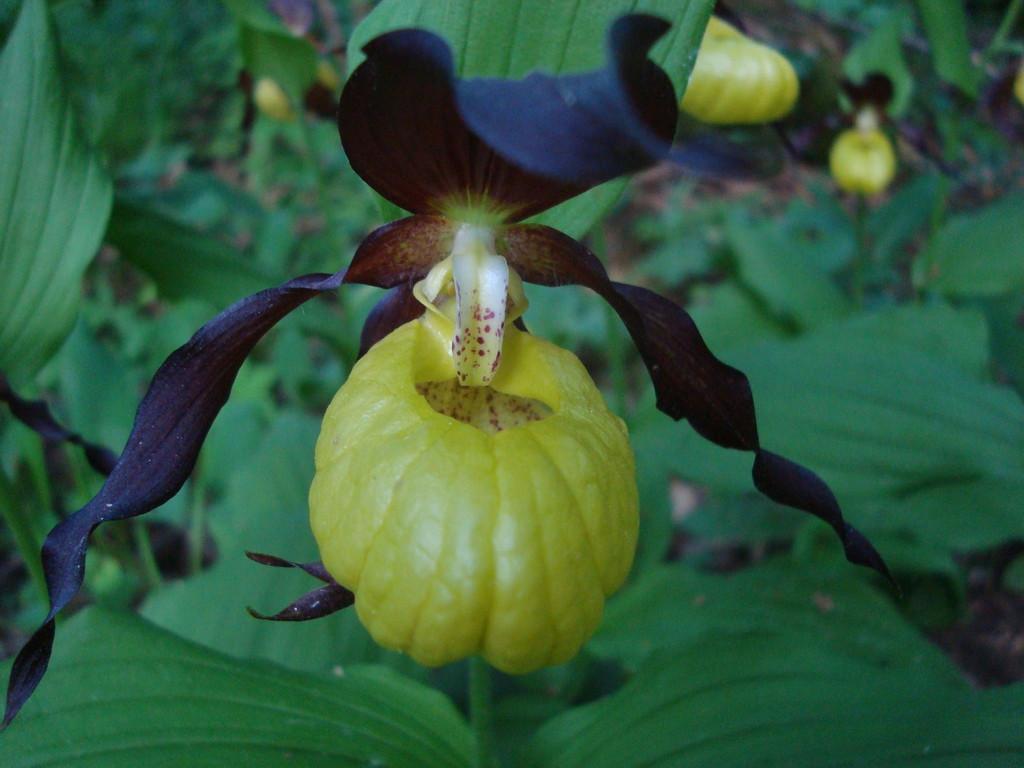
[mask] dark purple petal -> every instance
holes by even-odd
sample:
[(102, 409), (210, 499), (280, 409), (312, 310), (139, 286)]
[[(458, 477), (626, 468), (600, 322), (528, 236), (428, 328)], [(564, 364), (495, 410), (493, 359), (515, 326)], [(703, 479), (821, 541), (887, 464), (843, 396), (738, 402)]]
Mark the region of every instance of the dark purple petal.
[(855, 111), (864, 106), (872, 106), (881, 111), (885, 110), (894, 96), (894, 88), (891, 79), (885, 74), (878, 72), (871, 72), (861, 81), (856, 83), (850, 80), (842, 80), (841, 85), (844, 92), (850, 100)]
[(501, 220), (516, 220), (530, 216), (584, 191), (586, 186), (570, 185), (527, 173), (498, 156), (467, 128), (455, 105), (456, 81), (451, 52), (443, 39), (424, 30), (404, 29), (381, 35), (363, 47), (367, 58), (351, 75), (340, 98), (338, 122), (342, 144), (354, 170), (383, 197), (413, 213), (447, 214), (458, 220), (460, 210), (482, 210)]
[(52, 415), (46, 403), (40, 400), (26, 400), (12, 390), (5, 375), (0, 372), (0, 402), (6, 402), (13, 416), (21, 422), (39, 434), (44, 441), (50, 443), (69, 442), (81, 447), (92, 467), (98, 472), (105, 475), (110, 474), (117, 460), (116, 454), (108, 448), (87, 441), (80, 435), (60, 425)]
[(692, 132), (672, 146), (679, 114), (674, 89), (666, 73), (646, 58), (650, 47), (669, 29), (669, 23), (652, 16), (637, 14), (618, 18), (608, 33), (608, 64), (604, 69), (579, 75), (555, 76), (536, 72), (521, 80), (477, 79), (458, 82), (458, 105), (468, 125), (495, 151), (517, 165), (541, 175), (589, 186), (644, 168), (665, 158), (691, 171), (724, 176), (762, 176), (777, 173), (780, 154), (732, 142), (720, 133)]
[(253, 618), (271, 621), (290, 621), (297, 622), (313, 620), (327, 616), (352, 605), (355, 597), (350, 591), (335, 583), (320, 587), (302, 596), (275, 614), (270, 615), (259, 613), (250, 607), (246, 609)]
[(617, 311), (629, 331), (649, 371), (656, 392), (658, 408), (676, 420), (687, 419), (699, 434), (724, 447), (754, 452), (753, 476), (756, 488), (773, 500), (819, 517), (833, 527), (841, 541), (848, 561), (871, 567), (892, 582), (888, 568), (868, 540), (845, 521), (835, 496), (816, 474), (760, 447), (753, 399), (746, 375), (714, 358), (689, 315), (678, 305), (645, 288), (612, 282), (598, 259), (580, 243), (551, 228), (537, 225), (515, 225), (504, 232), (498, 247), (524, 280), (546, 285), (579, 284), (596, 291)]
[(652, 45), (670, 28), (669, 23), (654, 16), (635, 14), (619, 18), (608, 31), (607, 45), (608, 65), (603, 69), (583, 74), (556, 76), (536, 72), (519, 81), (485, 78), (462, 81), (457, 84), (459, 107), (469, 127), (497, 152), (515, 164), (537, 174), (590, 186), (646, 167), (668, 155), (678, 115), (676, 95), (669, 77), (646, 57)]
[(248, 551), (244, 554), (252, 561), (262, 565), (280, 568), (297, 568), (319, 580), (329, 584), (335, 582), (321, 562), (300, 563), (272, 555)]
[(896, 584), (885, 563), (873, 546), (863, 535), (844, 520), (840, 506), (830, 488), (813, 472), (781, 456), (762, 449), (757, 451), (753, 471), (754, 482), (759, 491), (775, 502), (807, 512), (823, 520), (833, 528), (841, 541), (848, 560), (856, 564), (868, 567), (884, 575), (890, 583)]
[(135, 517), (155, 508), (175, 495), (190, 475), (205, 436), (228, 396), (238, 370), (257, 342), (284, 316), (318, 294), (339, 288), (345, 273), (306, 275), (243, 299), (204, 325), (186, 344), (174, 352), (158, 370), (136, 413), (135, 422), (124, 450), (99, 493), (82, 508), (56, 526), (46, 538), (41, 553), (50, 599), (50, 610), (42, 626), (33, 634), (14, 661), (8, 687), (4, 725), (9, 724), (39, 683), (47, 667), (52, 649), (55, 616), (78, 593), (83, 579), (88, 538), (94, 528), (101, 523)]
[(346, 275), (345, 282), (369, 285), (386, 288), (417, 281), (425, 276), (432, 266), (450, 255), (456, 224), (446, 218), (430, 215), (415, 215), (379, 227), (364, 239), (356, 251)]
[(424, 306), (414, 297), (411, 284), (403, 284), (391, 289), (372, 309), (365, 322), (360, 336), (359, 357), (363, 356), (371, 347), (402, 325), (421, 316), (425, 310)]
[(247, 557), (255, 562), (265, 565), (282, 568), (298, 568), (326, 583), (326, 586), (318, 588), (304, 595), (273, 615), (265, 615), (248, 607), (249, 614), (256, 619), (278, 621), (305, 621), (324, 617), (354, 604), (355, 597), (353, 593), (335, 582), (321, 563), (298, 563), (271, 555), (247, 552)]

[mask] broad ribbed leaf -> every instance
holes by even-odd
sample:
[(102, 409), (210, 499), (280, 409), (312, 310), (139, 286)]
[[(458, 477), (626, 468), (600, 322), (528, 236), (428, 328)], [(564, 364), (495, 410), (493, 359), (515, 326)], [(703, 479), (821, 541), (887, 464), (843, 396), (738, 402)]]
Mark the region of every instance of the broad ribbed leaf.
[(967, 96), (976, 97), (982, 72), (972, 63), (971, 48), (968, 33), (968, 20), (963, 0), (947, 0), (943, 3), (932, 0), (917, 0), (917, 5), (930, 45), (930, 51), (936, 71), (942, 79), (955, 85)]
[(169, 299), (202, 298), (216, 306), (224, 306), (279, 280), (278, 276), (243, 258), (237, 250), (214, 237), (183, 224), (159, 212), (119, 198), (115, 204), (105, 238), (120, 251), (121, 256), (149, 275), (154, 281), (161, 296)]
[(647, 572), (609, 602), (601, 627), (587, 648), (601, 656), (616, 659), (635, 669), (659, 651), (681, 651), (706, 638), (757, 633), (783, 634), (801, 646), (807, 638), (833, 653), (870, 662), (878, 667), (899, 666), (918, 669), (922, 676), (940, 676), (954, 681), (959, 675), (937, 648), (923, 643), (917, 630), (907, 622), (891, 599), (866, 583), (861, 574), (845, 568), (813, 567), (811, 561), (798, 561), (784, 557), (728, 575), (703, 573), (683, 564), (662, 565)]
[(915, 262), (915, 282), (951, 296), (990, 296), (1010, 293), (1024, 289), (1024, 256), (1021, 251), (1021, 244), (1024, 240), (1024, 195), (1018, 193), (1008, 196), (977, 211), (960, 214), (949, 219), (935, 235), (928, 246)]
[[(678, 96), (683, 93), (713, 0), (648, 0), (637, 3), (624, 0), (600, 0), (583, 3), (553, 3), (537, 0), (385, 0), (358, 26), (348, 47), (352, 54), (350, 66), (353, 70), (362, 59), (361, 49), (370, 39), (390, 30), (414, 26), (428, 29), (444, 36), (454, 51), (456, 71), (459, 76), (521, 77), (534, 69), (556, 74), (597, 69), (604, 63), (606, 31), (615, 18), (625, 13), (642, 12), (657, 15), (672, 23), (672, 30), (653, 48), (651, 59), (663, 67), (672, 80)], [(615, 203), (627, 183), (619, 180), (602, 185), (541, 215), (538, 220), (573, 235), (582, 235)]]
[(549, 720), (536, 735), (527, 765), (596, 768), (628, 766), (706, 768), (748, 768), (753, 765), (770, 767), (833, 768), (840, 766), (884, 766), (888, 768), (1002, 768), (1024, 762), (1024, 730), (1020, 726), (1024, 686), (981, 692), (950, 676), (922, 674), (918, 667), (901, 664), (888, 668), (827, 650), (813, 633), (803, 637), (753, 634), (703, 639), (651, 662), (616, 695)]
[[(852, 318), (790, 342), (774, 341), (728, 352), (728, 360), (746, 372), (758, 397), (759, 426), (786, 455), (811, 463), (849, 507), (849, 515), (871, 533), (880, 529), (899, 530), (961, 550), (1021, 534), (1023, 524), (1017, 501), (1024, 479), (1024, 405), (1014, 392), (985, 380), (981, 375), (984, 332), (970, 314), (955, 319), (949, 310), (902, 310)], [(745, 459), (709, 447), (692, 434), (681, 441), (678, 432), (660, 422), (653, 411), (639, 420), (634, 431), (640, 462), (650, 462), (662, 472), (731, 492), (745, 492), (747, 484)]]
[[(238, 661), (186, 641), (131, 616), (91, 609), (71, 622), (52, 664), (52, 672), (21, 716), (0, 738), (0, 763), (7, 768), (41, 768), (47, 766), (122, 768), (145, 766), (297, 766), (466, 766), (470, 760), (471, 738), (467, 727), (446, 698), (389, 670), (373, 667), (338, 668), (335, 679), (292, 672), (267, 663)], [(292, 649), (297, 656), (309, 650), (298, 644)]]
[(309, 40), (294, 35), (280, 18), (272, 13), (267, 3), (260, 0), (222, 0), (235, 16), (239, 23), (239, 41), (246, 67), (253, 76), (258, 78), (267, 77), (277, 81), (296, 102), (315, 78), (317, 51)]
[(0, 369), (18, 378), (33, 374), (53, 353), (70, 330), (79, 305), (81, 276), (99, 245), (111, 206), (111, 183), (100, 162), (84, 142), (62, 85), (54, 35), (45, 1), (29, 0), (24, 6), (0, 57), (0, 101), (3, 105), (3, 118), (0, 122), (0, 276)]
[(740, 282), (754, 293), (774, 317), (804, 330), (839, 319), (849, 311), (848, 302), (828, 275), (809, 260), (803, 252), (794, 248), (785, 233), (765, 222), (754, 223), (738, 214), (727, 219), (726, 234), (735, 256)]

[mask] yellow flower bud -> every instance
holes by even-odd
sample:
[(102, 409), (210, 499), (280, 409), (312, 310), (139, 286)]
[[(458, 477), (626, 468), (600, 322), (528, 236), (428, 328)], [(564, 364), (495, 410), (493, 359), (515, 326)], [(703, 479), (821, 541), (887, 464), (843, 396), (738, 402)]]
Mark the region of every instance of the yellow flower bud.
[(728, 24), (712, 16), (705, 32), (680, 108), (696, 119), (709, 124), (754, 124), (770, 122), (781, 118), (791, 110), (799, 95), (799, 82), (794, 69), (787, 59), (774, 49), (750, 39)]
[(316, 71), (316, 81), (332, 92), (338, 91), (341, 86), (341, 80), (336, 70), (329, 61), (322, 59), (318, 61)]
[(389, 334), (362, 358), (327, 410), (316, 450), (316, 474), (310, 493), (311, 523), (325, 567), (338, 582), (355, 592), (358, 617), (377, 642), (433, 667), (479, 653), (503, 672), (522, 673), (570, 660), (599, 625), (605, 598), (621, 586), (631, 566), (637, 538), (638, 508), (634, 461), (624, 423), (610, 411), (580, 361), (569, 352), (508, 325), (505, 333), (502, 364), (489, 386), (458, 386), (451, 349), (453, 325), (444, 315), (429, 313)]
[(259, 110), (264, 114), (276, 120), (289, 122), (295, 120), (296, 116), (288, 96), (279, 84), (271, 78), (262, 78), (257, 81), (254, 91), (254, 101)]
[(1022, 61), (1014, 80), (1013, 90), (1016, 97), (1020, 104), (1024, 106), (1024, 61)]
[(854, 128), (841, 132), (830, 150), (830, 170), (838, 186), (845, 191), (865, 196), (875, 195), (886, 189), (895, 175), (896, 161), (892, 146), (886, 135), (877, 128)]

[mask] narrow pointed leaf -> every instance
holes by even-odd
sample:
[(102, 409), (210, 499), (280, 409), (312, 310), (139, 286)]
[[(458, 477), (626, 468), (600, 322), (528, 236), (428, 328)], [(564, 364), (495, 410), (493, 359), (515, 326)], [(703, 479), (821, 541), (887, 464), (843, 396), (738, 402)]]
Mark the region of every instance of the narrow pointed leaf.
[(656, 391), (658, 408), (676, 420), (686, 419), (698, 433), (720, 446), (754, 452), (753, 476), (756, 487), (771, 499), (826, 520), (840, 538), (848, 561), (873, 568), (892, 582), (884, 562), (867, 539), (845, 521), (834, 495), (817, 475), (795, 463), (762, 449), (759, 439), (753, 399), (746, 375), (716, 359), (704, 342), (693, 320), (683, 308), (648, 289), (612, 282), (598, 259), (580, 243), (550, 228), (537, 225), (518, 225), (507, 228), (498, 247), (524, 280), (545, 285), (578, 284), (594, 290), (616, 310), (629, 331), (647, 367)]
[(41, 400), (26, 400), (12, 390), (6, 377), (0, 372), (0, 401), (5, 402), (15, 418), (39, 434), (44, 441), (53, 443), (60, 442), (68, 442), (80, 446), (91, 466), (98, 472), (104, 475), (109, 475), (117, 460), (116, 454), (108, 448), (87, 441), (80, 435), (66, 428), (56, 421), (45, 402)]
[(42, 0), (25, 2), (0, 58), (0, 99), (4, 114), (0, 127), (0, 345), (0, 368), (17, 381), (34, 373), (52, 355), (71, 328), (80, 302), (82, 274), (99, 246), (111, 207), (112, 185), (99, 160), (85, 145), (61, 82), (57, 50), (47, 4)]
[(159, 369), (139, 407), (128, 443), (99, 493), (82, 508), (56, 526), (44, 542), (42, 556), (51, 605), (45, 621), (18, 654), (11, 672), (4, 723), (10, 722), (38, 684), (46, 669), (52, 648), (55, 616), (77, 593), (83, 581), (87, 541), (94, 527), (104, 522), (129, 518), (148, 512), (175, 495), (190, 475), (205, 436), (228, 396), (238, 370), (258, 341), (286, 314), (318, 294), (339, 288), (345, 273), (306, 275), (243, 299), (203, 326), (186, 344), (174, 352)]

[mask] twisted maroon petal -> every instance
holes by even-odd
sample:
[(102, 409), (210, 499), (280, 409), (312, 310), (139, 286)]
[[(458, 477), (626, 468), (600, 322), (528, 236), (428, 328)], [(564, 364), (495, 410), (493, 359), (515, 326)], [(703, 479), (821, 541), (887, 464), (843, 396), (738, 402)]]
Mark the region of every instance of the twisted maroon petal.
[(758, 436), (753, 397), (745, 374), (719, 361), (709, 350), (692, 319), (681, 306), (645, 288), (613, 282), (598, 259), (580, 243), (553, 229), (538, 225), (516, 225), (505, 230), (498, 248), (525, 281), (546, 285), (580, 284), (597, 292), (617, 311), (629, 331), (647, 367), (656, 391), (658, 408), (676, 420), (686, 419), (700, 435), (724, 447), (754, 452), (755, 459), (752, 471), (755, 487), (772, 500), (816, 516), (833, 527), (850, 562), (872, 568), (893, 583), (887, 566), (869, 541), (843, 518), (841, 508), (828, 486), (815, 473), (762, 447)]
[(29, 400), (21, 397), (11, 388), (5, 375), (0, 372), (0, 401), (7, 403), (9, 410), (15, 418), (39, 434), (42, 439), (48, 443), (69, 442), (81, 447), (90, 465), (98, 472), (104, 475), (109, 475), (117, 461), (117, 455), (108, 448), (91, 442), (60, 424), (52, 414), (47, 404), (41, 400)]
[(95, 527), (105, 522), (130, 518), (146, 513), (174, 496), (190, 475), (205, 437), (228, 396), (239, 369), (258, 341), (283, 317), (316, 295), (339, 288), (345, 273), (306, 275), (245, 298), (212, 319), (161, 365), (138, 409), (129, 439), (101, 490), (85, 506), (58, 524), (48, 535), (41, 550), (51, 607), (41, 627), (31, 636), (14, 661), (9, 680), (3, 725), (9, 724), (38, 685), (48, 667), (54, 636), (56, 615), (79, 591), (84, 575), (87, 540)]

